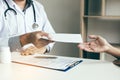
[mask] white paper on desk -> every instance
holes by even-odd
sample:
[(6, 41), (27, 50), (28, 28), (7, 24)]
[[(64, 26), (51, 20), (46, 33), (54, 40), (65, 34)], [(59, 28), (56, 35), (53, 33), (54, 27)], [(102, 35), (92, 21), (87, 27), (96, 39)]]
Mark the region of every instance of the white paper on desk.
[[(82, 43), (83, 41), (81, 35), (82, 34), (68, 34), (64, 33), (66, 34), (62, 33), (59, 33), (55, 34), (50, 34), (52, 39), (50, 39), (56, 42), (60, 42), (71, 43)], [(44, 37), (42, 37), (45, 39), (48, 39)]]

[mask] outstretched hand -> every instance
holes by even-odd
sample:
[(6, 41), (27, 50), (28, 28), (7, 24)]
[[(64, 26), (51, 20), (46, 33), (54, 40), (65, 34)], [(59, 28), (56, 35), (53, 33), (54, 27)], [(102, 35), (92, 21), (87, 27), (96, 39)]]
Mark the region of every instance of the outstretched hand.
[(81, 49), (89, 52), (104, 52), (108, 50), (109, 49), (109, 45), (110, 45), (103, 37), (95, 35), (89, 35), (89, 38), (92, 39), (91, 41), (83, 43), (81, 43), (77, 46)]

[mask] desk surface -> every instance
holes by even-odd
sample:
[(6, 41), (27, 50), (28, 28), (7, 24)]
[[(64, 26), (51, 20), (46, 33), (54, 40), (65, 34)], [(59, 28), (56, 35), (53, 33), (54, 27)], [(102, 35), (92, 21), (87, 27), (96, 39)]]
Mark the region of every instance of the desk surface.
[(0, 64), (0, 80), (120, 80), (120, 67), (115, 66), (112, 62), (108, 62), (96, 60), (84, 59), (83, 58), (83, 62), (80, 64), (71, 69), (66, 72), (64, 72), (53, 70), (37, 67), (26, 65), (14, 63), (8, 64)]

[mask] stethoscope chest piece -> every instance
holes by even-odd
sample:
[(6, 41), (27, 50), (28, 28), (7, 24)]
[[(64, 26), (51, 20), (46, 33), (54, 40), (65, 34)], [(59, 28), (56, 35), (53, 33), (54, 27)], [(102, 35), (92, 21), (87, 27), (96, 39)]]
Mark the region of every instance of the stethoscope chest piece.
[(39, 25), (37, 23), (33, 23), (32, 28), (35, 29), (39, 27)]

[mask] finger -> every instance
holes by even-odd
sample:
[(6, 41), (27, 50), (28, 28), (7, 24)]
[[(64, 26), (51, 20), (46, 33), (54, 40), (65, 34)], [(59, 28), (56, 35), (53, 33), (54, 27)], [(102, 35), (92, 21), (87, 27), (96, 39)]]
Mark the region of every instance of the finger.
[(83, 49), (88, 47), (89, 46), (89, 42), (85, 43), (81, 43), (77, 46), (81, 49)]
[(29, 46), (29, 48), (27, 44), (26, 46), (24, 46), (21, 52), (21, 55), (25, 56), (34, 54), (34, 50), (37, 48), (34, 46)]
[(95, 52), (90, 48), (86, 48), (83, 50), (90, 52)]
[(21, 54), (22, 56), (26, 56), (34, 54), (33, 51), (27, 51), (29, 50), (22, 52)]
[(45, 46), (49, 44), (51, 41), (50, 41), (46, 39), (40, 38), (36, 44), (33, 44), (38, 48), (40, 48)]
[(80, 44), (77, 46), (81, 49), (84, 49), (84, 44)]
[(49, 39), (50, 41), (52, 38), (52, 37), (49, 33), (43, 32), (42, 31), (40, 32), (36, 35), (37, 37), (37, 39), (39, 39), (43, 37), (45, 37)]
[(91, 39), (99, 39), (100, 36), (94, 35), (89, 35), (88, 37)]

